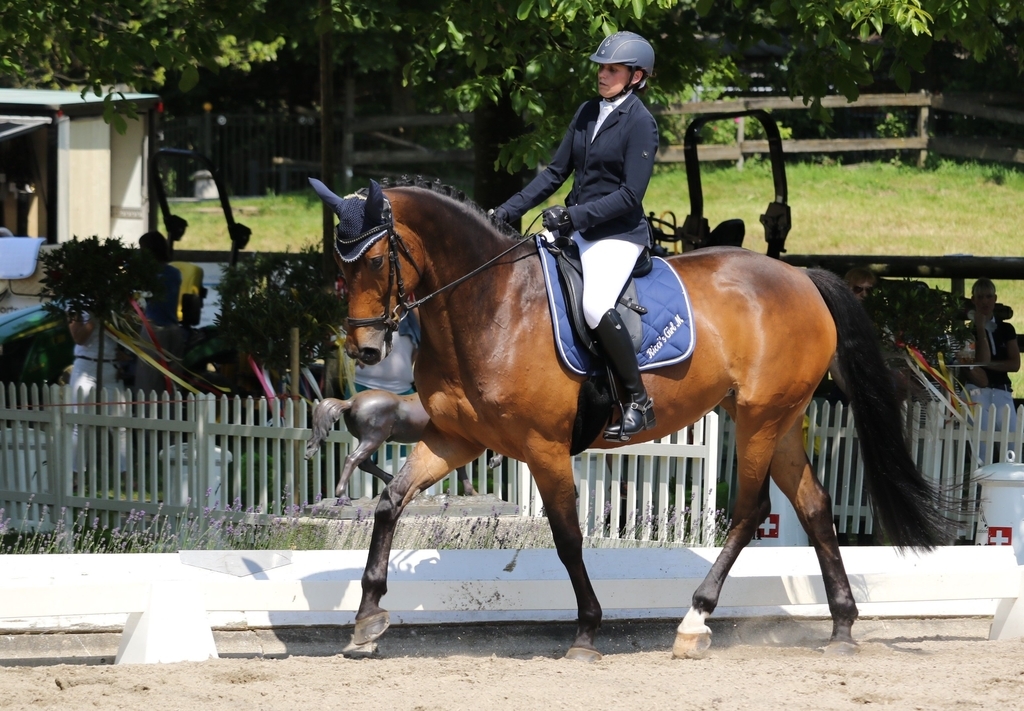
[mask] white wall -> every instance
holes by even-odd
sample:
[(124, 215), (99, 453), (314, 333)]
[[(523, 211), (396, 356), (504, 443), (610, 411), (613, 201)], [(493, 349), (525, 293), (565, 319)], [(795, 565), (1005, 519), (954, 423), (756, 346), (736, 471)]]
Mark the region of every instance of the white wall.
[(68, 205), (68, 239), (75, 236), (82, 238), (98, 235), (102, 240), (110, 236), (111, 161), (110, 156), (112, 128), (101, 117), (72, 119), (69, 125), (68, 176), (69, 182)]
[(147, 116), (141, 112), (138, 120), (127, 119), (127, 132), (121, 136), (111, 126), (109, 130), (110, 144), (110, 236), (116, 237), (129, 244), (137, 243), (139, 238), (146, 231), (148, 200), (144, 190), (145, 184), (145, 147), (147, 132)]

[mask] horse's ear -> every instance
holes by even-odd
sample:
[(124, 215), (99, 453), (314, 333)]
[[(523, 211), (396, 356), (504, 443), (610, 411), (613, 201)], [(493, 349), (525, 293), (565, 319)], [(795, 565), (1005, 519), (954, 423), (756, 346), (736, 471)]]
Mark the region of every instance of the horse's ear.
[(309, 182), (321, 200), (333, 210), (337, 214), (341, 215), (341, 207), (345, 200), (332, 192), (324, 183), (317, 179), (310, 177)]
[(382, 188), (375, 180), (371, 179), (368, 188), (364, 210), (364, 221), (363, 228), (364, 230), (379, 226), (384, 223), (383, 211), (384, 207), (384, 198)]

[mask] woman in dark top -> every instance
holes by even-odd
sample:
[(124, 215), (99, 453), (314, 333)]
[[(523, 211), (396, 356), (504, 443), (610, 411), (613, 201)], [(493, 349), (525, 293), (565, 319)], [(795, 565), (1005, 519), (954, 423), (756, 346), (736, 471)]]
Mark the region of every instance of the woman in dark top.
[(653, 403), (642, 382), (633, 345), (614, 306), (639, 256), (650, 241), (642, 203), (651, 175), (659, 138), (655, 121), (636, 94), (644, 88), (654, 66), (654, 50), (645, 39), (631, 32), (620, 32), (606, 38), (590, 58), (598, 65), (598, 97), (580, 105), (551, 163), (528, 186), (491, 212), (496, 220), (514, 221), (549, 197), (573, 174), (573, 186), (563, 206), (550, 207), (543, 212), (543, 227), (552, 233), (570, 237), (579, 245), (584, 277), (583, 305), (585, 318), (603, 349), (623, 389), (622, 420), (604, 431), (607, 439), (623, 441), (655, 425)]
[(1009, 373), (1020, 371), (1020, 352), (1015, 331), (1012, 325), (995, 319), (996, 290), (992, 281), (985, 277), (976, 281), (972, 288), (972, 301), (974, 309), (973, 326), (976, 343), (976, 367), (968, 369), (967, 376), (969, 393), (973, 401), (982, 406), (980, 427), (984, 430), (988, 428), (988, 413), (990, 405), (996, 405), (996, 430), (1003, 430), (1003, 414), (1005, 406), (1009, 406), (1008, 432), (1016, 430), (1016, 414), (1013, 404), (1012, 389)]

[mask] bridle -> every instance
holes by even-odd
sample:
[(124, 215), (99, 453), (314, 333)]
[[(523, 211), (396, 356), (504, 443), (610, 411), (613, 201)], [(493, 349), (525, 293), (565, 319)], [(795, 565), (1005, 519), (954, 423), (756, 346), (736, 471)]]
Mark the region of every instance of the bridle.
[[(385, 341), (390, 346), (393, 335), (409, 312), (443, 292), (463, 282), (487, 269), (501, 258), (522, 245), (533, 241), (525, 237), (487, 262), (452, 282), (417, 300), (411, 300), (406, 292), (399, 255), (405, 256), (416, 271), (418, 276), (422, 279), (422, 271), (413, 259), (410, 251), (395, 227), (390, 201), (384, 196), (384, 208), (382, 214), (385, 220), (383, 225), (372, 230), (378, 232), (383, 229), (387, 236), (389, 269), (387, 287), (382, 296), (382, 316), (358, 319), (347, 318), (347, 330), (361, 327), (380, 326), (385, 327)], [(396, 303), (394, 308), (390, 309), (392, 290), (397, 286)], [(335, 249), (338, 254), (342, 253), (338, 243), (343, 243), (336, 231)], [(364, 238), (371, 230), (359, 237)]]
[[(379, 232), (383, 227), (388, 243), (388, 259), (389, 263), (388, 284), (383, 296), (383, 314), (378, 317), (357, 319), (347, 318), (347, 330), (361, 327), (382, 326), (386, 329), (385, 337), (387, 344), (391, 343), (393, 333), (397, 330), (400, 322), (410, 310), (409, 301), (407, 296), (399, 258), (399, 253), (405, 256), (422, 279), (422, 275), (407, 246), (395, 228), (390, 201), (385, 196), (383, 214), (385, 221), (382, 226), (371, 230)], [(345, 243), (336, 230), (335, 250), (339, 257), (342, 253), (340, 246)], [(397, 286), (396, 306), (389, 314), (392, 290)], [(356, 241), (366, 238), (366, 232), (351, 241)]]

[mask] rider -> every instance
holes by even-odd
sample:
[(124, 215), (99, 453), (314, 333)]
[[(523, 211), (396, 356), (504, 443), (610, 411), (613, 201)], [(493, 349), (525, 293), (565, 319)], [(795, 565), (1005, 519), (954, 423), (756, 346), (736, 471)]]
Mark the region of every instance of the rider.
[(624, 441), (655, 424), (653, 404), (642, 383), (633, 344), (615, 306), (637, 260), (650, 241), (642, 203), (651, 175), (658, 142), (658, 129), (652, 116), (638, 97), (653, 71), (655, 56), (652, 46), (642, 37), (632, 32), (618, 32), (604, 39), (589, 59), (598, 64), (597, 79), (599, 97), (583, 103), (578, 109), (551, 163), (527, 186), (491, 212), (496, 220), (514, 221), (549, 197), (574, 172), (574, 183), (564, 206), (548, 207), (543, 213), (543, 225), (548, 231), (570, 237), (579, 245), (584, 279), (583, 307), (587, 325), (593, 330), (622, 386), (622, 420), (604, 430), (605, 439)]

